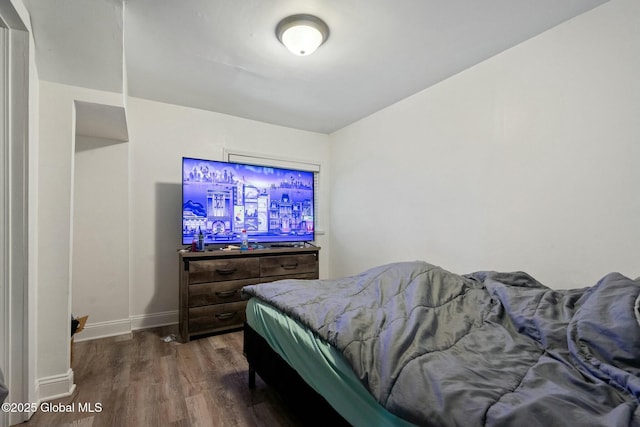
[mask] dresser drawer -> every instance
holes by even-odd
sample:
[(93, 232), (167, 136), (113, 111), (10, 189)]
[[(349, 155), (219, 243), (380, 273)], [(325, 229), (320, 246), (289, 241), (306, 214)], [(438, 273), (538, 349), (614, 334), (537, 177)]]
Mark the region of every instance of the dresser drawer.
[(247, 279), (245, 280), (237, 280), (233, 281), (193, 284), (188, 286), (189, 303), (189, 307), (194, 307), (212, 304), (216, 304), (232, 302), (241, 300), (240, 290), (245, 286), (259, 283), (260, 279)]
[(261, 277), (273, 276), (292, 275), (304, 273), (311, 273), (317, 271), (317, 257), (312, 254), (302, 254), (298, 255), (267, 256), (260, 259), (260, 273)]
[(319, 248), (268, 248), (263, 250), (233, 251), (179, 252), (180, 269), (179, 274), (180, 285), (179, 296), (179, 333), (181, 342), (189, 342), (192, 336), (201, 336), (241, 328), (246, 319), (246, 307), (247, 301), (242, 299), (241, 290), (244, 286), (289, 279), (319, 279), (318, 258)]
[(245, 309), (248, 302), (244, 301), (220, 304), (191, 308), (189, 310), (189, 333), (209, 331), (217, 329), (229, 328), (235, 326), (241, 326), (246, 319)]
[(188, 279), (189, 284), (246, 279), (258, 276), (260, 271), (260, 260), (256, 258), (244, 258), (242, 259), (213, 259), (193, 261), (189, 262)]

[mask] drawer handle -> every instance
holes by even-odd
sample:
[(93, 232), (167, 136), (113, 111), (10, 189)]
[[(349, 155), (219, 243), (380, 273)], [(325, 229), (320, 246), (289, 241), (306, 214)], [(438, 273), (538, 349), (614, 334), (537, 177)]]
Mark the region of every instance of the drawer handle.
[(223, 313), (215, 314), (215, 317), (220, 320), (228, 320), (235, 316), (238, 313), (234, 312), (230, 312), (228, 313)]
[(230, 275), (237, 271), (237, 268), (233, 268), (229, 269), (216, 269), (216, 272), (220, 274), (221, 275)]
[(223, 291), (215, 292), (215, 295), (221, 298), (226, 298), (233, 297), (237, 292), (237, 290), (231, 290), (229, 291)]
[(283, 264), (282, 263), (281, 268), (288, 270), (296, 269), (298, 267), (298, 263), (294, 263), (296, 264)]

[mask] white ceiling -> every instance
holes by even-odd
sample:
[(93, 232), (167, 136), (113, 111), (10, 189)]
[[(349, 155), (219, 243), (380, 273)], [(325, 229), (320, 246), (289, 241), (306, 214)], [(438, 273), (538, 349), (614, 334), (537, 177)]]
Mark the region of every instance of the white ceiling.
[[(127, 93), (131, 96), (198, 108), (315, 132), (330, 133), (453, 75), (575, 16), (606, 2), (602, 0), (270, 0), (28, 0), (27, 0), (23, 0), (29, 12), (36, 45), (36, 61), (41, 79), (100, 90)], [(301, 58), (292, 54), (275, 38), (275, 28), (280, 19), (295, 13), (311, 13), (321, 18), (330, 26), (330, 38), (313, 55)]]

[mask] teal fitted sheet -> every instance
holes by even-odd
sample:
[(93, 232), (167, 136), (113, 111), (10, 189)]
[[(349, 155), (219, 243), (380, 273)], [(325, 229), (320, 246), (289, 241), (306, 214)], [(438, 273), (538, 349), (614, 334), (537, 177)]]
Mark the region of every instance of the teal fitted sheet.
[(321, 395), (353, 426), (414, 426), (387, 411), (379, 404), (360, 382), (339, 351), (324, 341), (319, 339), (309, 330), (295, 320), (288, 317), (272, 306), (254, 297), (249, 300), (246, 310), (247, 323), (268, 342), (271, 347), (291, 366), (295, 369), (304, 380)]

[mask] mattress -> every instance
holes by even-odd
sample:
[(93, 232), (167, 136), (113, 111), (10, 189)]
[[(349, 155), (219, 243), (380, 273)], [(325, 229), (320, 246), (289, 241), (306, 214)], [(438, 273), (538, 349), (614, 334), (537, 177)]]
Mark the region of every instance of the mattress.
[(380, 405), (361, 383), (340, 352), (324, 341), (316, 337), (314, 333), (292, 318), (288, 317), (272, 306), (256, 298), (251, 298), (248, 302), (246, 310), (247, 322), (251, 328), (264, 338), (275, 351), (317, 392), (326, 399), (328, 403), (350, 423), (355, 426), (409, 426), (413, 425), (390, 413)]

